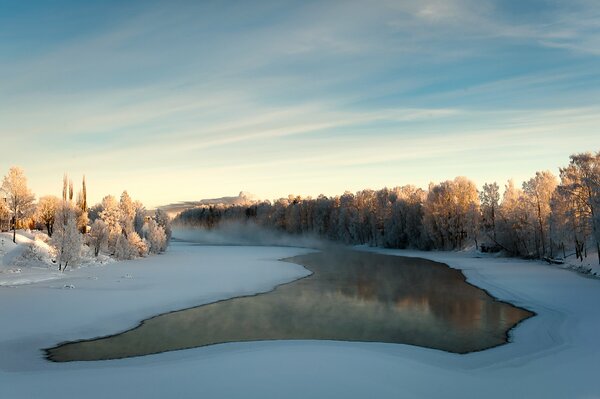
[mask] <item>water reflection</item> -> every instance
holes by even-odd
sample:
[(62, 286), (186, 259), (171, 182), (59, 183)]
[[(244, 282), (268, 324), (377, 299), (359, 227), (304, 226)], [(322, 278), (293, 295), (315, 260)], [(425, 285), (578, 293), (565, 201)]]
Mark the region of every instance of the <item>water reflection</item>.
[(221, 343), (245, 341), (307, 339), (399, 343), (411, 344), (459, 353), (464, 353), (489, 348), (506, 342), (508, 329), (533, 314), (509, 304), (497, 301), (482, 290), (466, 283), (461, 272), (433, 261), (345, 250), (302, 255), (285, 260), (303, 265), (314, 273), (310, 276), (282, 286), (269, 293), (253, 296), (237, 298), (157, 316), (144, 321), (136, 328), (117, 335), (91, 340), (66, 343), (46, 351), (48, 358), (55, 361), (117, 359)]

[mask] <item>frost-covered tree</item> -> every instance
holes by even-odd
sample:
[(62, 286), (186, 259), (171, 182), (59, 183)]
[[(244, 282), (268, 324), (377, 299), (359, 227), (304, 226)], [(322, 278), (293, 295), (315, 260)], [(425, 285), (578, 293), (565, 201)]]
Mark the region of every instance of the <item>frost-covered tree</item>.
[(135, 214), (133, 226), (135, 231), (140, 237), (143, 236), (143, 231), (144, 225), (146, 221), (146, 216), (147, 212), (145, 206), (139, 201), (134, 202), (135, 210)]
[(164, 230), (166, 235), (167, 241), (167, 246), (170, 241), (172, 236), (171, 219), (165, 211), (161, 209), (157, 209), (155, 213), (155, 219), (158, 225), (162, 227)]
[(103, 208), (102, 203), (98, 203), (89, 208), (88, 212), (88, 216), (89, 222), (93, 224), (94, 221), (100, 218), (100, 214), (103, 210)]
[(118, 259), (125, 260), (134, 258), (135, 254), (134, 250), (130, 246), (127, 237), (123, 234), (119, 234), (116, 241), (114, 248), (114, 256)]
[(126, 236), (123, 232), (118, 238), (115, 246), (115, 250), (114, 254), (117, 259), (125, 260), (132, 259), (142, 256), (146, 256), (148, 252), (148, 248), (147, 244), (143, 241), (137, 233), (132, 231)]
[(136, 232), (132, 232), (128, 237), (128, 241), (129, 245), (133, 250), (136, 257), (144, 257), (148, 255), (149, 251), (149, 247), (146, 241), (141, 238)]
[(422, 205), (426, 198), (426, 194), (424, 190), (409, 185), (394, 188), (389, 195), (389, 201), (386, 206), (390, 209), (384, 213), (384, 232), (383, 236), (384, 240), (383, 244), (385, 247), (400, 248), (406, 248), (410, 247), (421, 248), (425, 247), (426, 243), (423, 236), (423, 231), (422, 220), (423, 214)]
[(99, 215), (100, 219), (107, 225), (109, 236), (108, 243), (109, 251), (114, 251), (115, 246), (118, 239), (122, 233), (121, 220), (121, 213), (119, 204), (113, 196), (109, 195), (103, 198), (101, 203), (102, 209)]
[(8, 173), (4, 178), (2, 183), (1, 190), (6, 194), (6, 203), (13, 220), (13, 242), (16, 242), (16, 230), (18, 222), (24, 218), (33, 214), (35, 208), (34, 205), (35, 197), (27, 186), (27, 180), (23, 170), (18, 167), (11, 167)]
[(163, 227), (158, 225), (156, 221), (151, 219), (144, 225), (143, 232), (143, 236), (146, 240), (148, 244), (150, 253), (158, 254), (165, 251), (167, 246), (167, 237)]
[(570, 244), (573, 237), (577, 236), (577, 225), (572, 216), (572, 209), (571, 205), (572, 201), (566, 193), (561, 190), (559, 185), (554, 192), (550, 203), (551, 211), (549, 219), (550, 231), (550, 239), (556, 246), (558, 250), (562, 252), (563, 257), (567, 256), (567, 248)]
[(108, 242), (109, 234), (109, 230), (107, 225), (104, 221), (100, 219), (96, 219), (92, 225), (89, 234), (89, 242), (94, 252), (94, 256), (97, 257), (100, 251), (107, 246)]
[(123, 234), (127, 237), (131, 233), (134, 231), (134, 221), (136, 210), (134, 203), (128, 193), (125, 190), (121, 195), (119, 203), (120, 215), (120, 220), (119, 220)]
[(60, 205), (60, 199), (55, 196), (44, 196), (39, 199), (36, 209), (36, 218), (46, 227), (47, 231), (49, 237), (52, 237), (53, 227), (55, 220), (56, 213)]
[(9, 227), (10, 211), (7, 204), (6, 200), (3, 195), (2, 196), (0, 191), (0, 231), (8, 230)]
[(82, 190), (78, 193), (76, 202), (78, 211), (78, 222), (77, 220), (78, 227), (83, 234), (87, 232), (89, 221), (88, 210), (89, 212), (87, 201), (87, 191), (85, 177), (84, 175), (82, 182)]
[(590, 235), (598, 252), (598, 260), (600, 264), (600, 152), (594, 153), (584, 153), (572, 155), (568, 166), (560, 169), (561, 182), (558, 189), (568, 200), (571, 204), (570, 219), (576, 230), (574, 238), (577, 256), (582, 260), (586, 253), (586, 242)]
[(424, 215), (423, 222), (436, 248), (449, 249), (463, 248), (467, 238), (474, 238), (476, 245), (478, 219), (479, 215), (479, 198), (475, 184), (471, 181), (464, 177), (458, 177), (451, 181), (446, 181), (436, 185), (431, 183), (424, 207)]
[(534, 214), (523, 191), (515, 186), (514, 181), (510, 180), (506, 185), (499, 211), (500, 218), (497, 221), (497, 242), (500, 246), (511, 254), (528, 257), (532, 257), (536, 256), (534, 235), (535, 237), (536, 222)]
[(523, 184), (523, 191), (529, 208), (529, 212), (534, 215), (536, 222), (535, 236), (534, 237), (537, 257), (545, 256), (548, 250), (552, 256), (552, 246), (549, 240), (550, 235), (549, 232), (550, 201), (558, 183), (557, 178), (549, 171), (537, 172), (535, 176)]
[(496, 221), (500, 200), (499, 186), (496, 182), (489, 184), (485, 183), (480, 194), (481, 211), (482, 217), (481, 221), (483, 232), (495, 242), (497, 241), (496, 232)]
[(73, 205), (67, 201), (62, 201), (57, 212), (54, 227), (54, 233), (51, 242), (57, 253), (57, 260), (59, 264), (59, 271), (63, 271), (70, 265), (74, 265), (79, 261), (81, 254), (83, 241), (83, 237), (77, 226), (77, 211)]

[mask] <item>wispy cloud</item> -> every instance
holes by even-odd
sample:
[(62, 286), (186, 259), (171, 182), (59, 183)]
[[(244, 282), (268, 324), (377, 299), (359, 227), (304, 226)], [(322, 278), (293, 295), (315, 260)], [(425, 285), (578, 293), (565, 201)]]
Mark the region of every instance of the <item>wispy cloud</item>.
[[(3, 156), (3, 164), (22, 163), (20, 154), (29, 153), (32, 179), (44, 192), (54, 186), (46, 177), (49, 172), (60, 177), (63, 171), (87, 173), (107, 190), (116, 177), (130, 183), (150, 204), (223, 194), (243, 188), (271, 197), (293, 190), (310, 193), (375, 184), (393, 185), (393, 176), (403, 176), (404, 182), (443, 178), (443, 173), (430, 165), (443, 164), (445, 173), (457, 173), (456, 164), (466, 167), (460, 174), (481, 175), (483, 168), (468, 166), (486, 151), (511, 174), (517, 166), (501, 160), (504, 153), (524, 161), (534, 147), (544, 149), (531, 163), (565, 162), (567, 153), (597, 144), (598, 110), (593, 99), (600, 97), (599, 53), (600, 9), (594, 0), (576, 0), (568, 3), (503, 1), (447, 0), (382, 1), (372, 2), (263, 2), (228, 4), (202, 2), (108, 4), (101, 7), (72, 4), (68, 17), (46, 2), (27, 19), (9, 15), (0, 16), (0, 139), (2, 147), (18, 149)], [(169, 190), (158, 190), (153, 180), (170, 175)], [(48, 152), (59, 160), (48, 165)], [(184, 182), (200, 181), (198, 188)]]

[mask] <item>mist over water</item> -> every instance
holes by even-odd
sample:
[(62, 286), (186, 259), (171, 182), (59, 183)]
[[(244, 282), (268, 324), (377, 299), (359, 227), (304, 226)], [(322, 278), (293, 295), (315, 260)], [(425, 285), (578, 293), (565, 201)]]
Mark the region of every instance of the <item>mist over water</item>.
[(225, 221), (216, 226), (211, 229), (201, 227), (181, 226), (173, 226), (173, 237), (180, 240), (199, 244), (212, 245), (239, 245), (262, 246), (275, 246), (296, 247), (320, 249), (325, 249), (339, 246), (339, 245), (312, 235), (294, 235), (284, 232), (264, 228), (253, 222), (247, 222)]

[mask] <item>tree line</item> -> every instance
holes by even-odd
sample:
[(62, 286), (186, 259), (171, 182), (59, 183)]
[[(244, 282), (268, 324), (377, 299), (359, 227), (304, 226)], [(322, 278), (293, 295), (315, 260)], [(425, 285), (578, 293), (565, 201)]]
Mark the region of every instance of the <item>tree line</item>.
[(431, 183), (426, 191), (413, 185), (377, 190), (363, 190), (356, 193), (346, 192), (342, 196), (307, 198), (292, 195), (273, 201), (265, 201), (246, 206), (202, 206), (184, 211), (173, 220), (175, 224), (211, 229), (226, 221), (251, 222), (263, 227), (293, 234), (310, 234), (351, 245), (362, 244), (381, 247), (453, 250), (473, 245), (484, 251), (504, 251), (510, 256), (553, 259), (573, 254), (583, 261), (591, 247), (600, 254), (600, 151), (596, 153), (583, 153), (571, 155), (569, 165), (560, 168), (558, 177), (549, 171), (541, 171), (518, 187), (512, 180), (507, 182), (502, 193), (497, 182), (487, 183), (479, 190), (474, 182), (463, 176), (436, 184)]
[(88, 207), (86, 181), (83, 177), (81, 188), (75, 196), (73, 183), (66, 174), (63, 179), (62, 198), (50, 195), (42, 196), (36, 203), (36, 198), (27, 185), (27, 180), (23, 170), (18, 167), (12, 167), (3, 179), (0, 189), (0, 231), (12, 230), (14, 243), (16, 240), (16, 230), (22, 228), (45, 230), (49, 238), (48, 242), (55, 252), (60, 271), (75, 264), (87, 253), (97, 257), (101, 252), (119, 259), (129, 259), (160, 253), (166, 250), (171, 237), (170, 219), (166, 213), (160, 210), (149, 213), (141, 202), (132, 200), (125, 190), (118, 200), (111, 195), (107, 195), (96, 205)]

